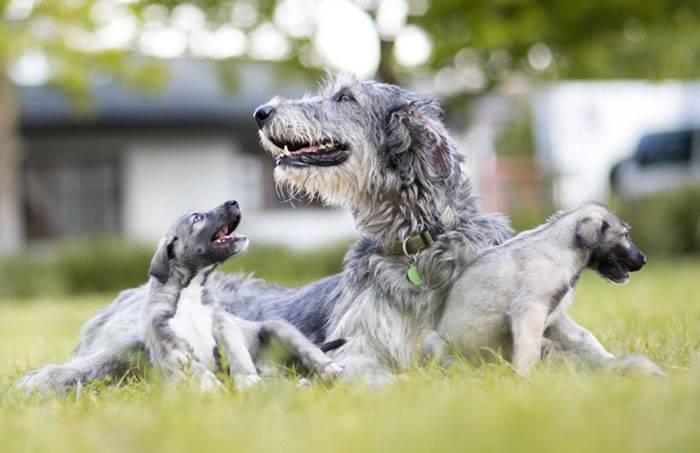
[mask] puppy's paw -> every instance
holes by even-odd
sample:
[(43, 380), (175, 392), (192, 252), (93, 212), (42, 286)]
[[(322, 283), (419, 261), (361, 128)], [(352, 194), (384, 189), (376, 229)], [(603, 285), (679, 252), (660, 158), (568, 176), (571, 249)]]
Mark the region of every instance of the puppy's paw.
[(625, 375), (651, 375), (659, 377), (665, 377), (665, 374), (659, 366), (643, 355), (635, 354), (619, 357), (614, 359), (611, 368)]
[(299, 389), (307, 388), (307, 387), (311, 386), (312, 382), (309, 379), (305, 378), (300, 378), (297, 382), (296, 387)]
[(256, 374), (239, 374), (234, 376), (234, 380), (236, 389), (240, 391), (256, 386), (261, 380), (260, 376)]
[(319, 374), (322, 380), (327, 381), (333, 380), (337, 379), (343, 375), (344, 369), (343, 367), (335, 362), (331, 362), (327, 364)]
[(218, 378), (212, 373), (207, 371), (201, 375), (199, 379), (199, 387), (201, 392), (206, 393), (224, 390), (225, 388)]

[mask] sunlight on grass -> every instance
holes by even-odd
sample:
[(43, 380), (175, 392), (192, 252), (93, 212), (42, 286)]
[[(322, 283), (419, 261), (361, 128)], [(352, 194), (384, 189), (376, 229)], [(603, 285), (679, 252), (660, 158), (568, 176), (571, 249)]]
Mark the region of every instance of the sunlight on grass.
[(696, 451), (700, 442), (700, 282), (700, 261), (676, 261), (650, 265), (626, 286), (610, 286), (589, 272), (581, 281), (572, 313), (581, 324), (589, 327), (614, 354), (644, 352), (668, 371), (668, 379), (626, 378), (605, 372), (587, 372), (566, 363), (545, 363), (527, 380), (515, 377), (507, 365), (486, 365), (480, 368), (456, 367), (445, 370), (434, 367), (412, 369), (396, 385), (377, 393), (361, 387), (315, 385), (299, 391), (292, 380), (275, 378), (244, 394), (234, 392), (213, 396), (201, 396), (187, 388), (169, 389), (152, 380), (134, 380), (119, 387), (96, 384), (61, 400), (53, 398), (25, 398), (13, 391), (12, 382), (29, 368), (66, 359), (74, 345), (79, 327), (96, 309), (110, 300), (109, 296), (82, 297), (78, 300), (34, 300), (27, 302), (0, 302), (0, 450), (5, 451), (134, 451), (279, 451), (292, 452), (411, 451), (616, 451)]

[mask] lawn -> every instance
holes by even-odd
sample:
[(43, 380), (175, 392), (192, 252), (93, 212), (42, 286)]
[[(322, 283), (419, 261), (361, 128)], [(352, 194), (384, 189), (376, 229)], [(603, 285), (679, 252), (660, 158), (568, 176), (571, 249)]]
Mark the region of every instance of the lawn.
[(626, 286), (611, 286), (590, 273), (582, 278), (572, 313), (579, 322), (589, 327), (614, 354), (644, 353), (664, 367), (668, 379), (624, 377), (610, 373), (585, 371), (563, 362), (542, 364), (529, 379), (515, 377), (507, 365), (412, 369), (398, 384), (377, 393), (360, 387), (314, 385), (299, 391), (290, 380), (274, 379), (251, 391), (203, 397), (187, 389), (170, 390), (150, 380), (137, 380), (118, 386), (92, 386), (64, 399), (26, 399), (12, 390), (13, 381), (30, 368), (67, 359), (81, 325), (98, 307), (110, 300), (110, 295), (56, 300), (0, 301), (0, 452), (166, 451), (302, 451), (306, 452), (395, 451), (614, 451), (700, 451), (700, 260), (652, 263)]

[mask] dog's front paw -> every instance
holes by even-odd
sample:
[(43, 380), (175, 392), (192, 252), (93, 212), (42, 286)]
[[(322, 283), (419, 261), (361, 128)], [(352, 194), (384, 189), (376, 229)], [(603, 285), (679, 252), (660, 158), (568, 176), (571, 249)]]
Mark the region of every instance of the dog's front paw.
[(665, 377), (665, 374), (659, 366), (645, 356), (636, 354), (619, 357), (613, 360), (612, 367), (615, 370), (625, 375), (639, 374), (646, 375), (652, 375), (660, 377)]
[(201, 375), (199, 381), (199, 388), (201, 392), (206, 393), (222, 390), (225, 388), (221, 382), (213, 373), (207, 371)]
[(234, 376), (234, 380), (236, 389), (240, 391), (256, 386), (261, 380), (260, 376), (256, 374), (239, 374)]
[(302, 377), (303, 378), (298, 379), (296, 386), (299, 389), (301, 389), (309, 387), (312, 385), (312, 381), (306, 378)]
[(327, 364), (319, 374), (322, 380), (327, 381), (333, 380), (337, 379), (343, 375), (344, 369), (343, 367), (335, 362), (331, 362)]
[(80, 375), (77, 370), (66, 366), (58, 365), (48, 365), (32, 371), (28, 373), (15, 383), (15, 387), (23, 391), (28, 395), (33, 393), (46, 394), (53, 392), (58, 394), (62, 394), (69, 388), (76, 385), (79, 381)]

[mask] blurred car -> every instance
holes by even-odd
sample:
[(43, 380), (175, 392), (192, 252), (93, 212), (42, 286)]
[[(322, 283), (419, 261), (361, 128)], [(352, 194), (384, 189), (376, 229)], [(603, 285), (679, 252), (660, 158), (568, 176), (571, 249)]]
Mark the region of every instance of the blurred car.
[(625, 199), (636, 198), (692, 184), (700, 184), (700, 129), (686, 129), (650, 134), (642, 136), (633, 155), (615, 164), (610, 172), (610, 185), (613, 193)]

